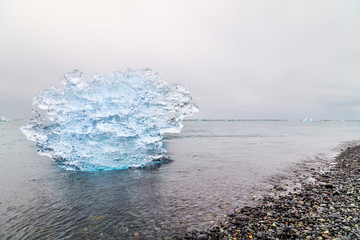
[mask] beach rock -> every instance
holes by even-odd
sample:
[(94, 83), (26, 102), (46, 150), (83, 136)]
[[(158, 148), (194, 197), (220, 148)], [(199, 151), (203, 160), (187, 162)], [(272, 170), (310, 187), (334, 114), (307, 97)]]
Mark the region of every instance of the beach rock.
[(336, 218), (340, 218), (343, 216), (341, 214), (337, 212), (337, 213), (332, 214), (331, 217)]
[(197, 236), (196, 240), (207, 240), (208, 238), (209, 237), (205, 234), (201, 234)]

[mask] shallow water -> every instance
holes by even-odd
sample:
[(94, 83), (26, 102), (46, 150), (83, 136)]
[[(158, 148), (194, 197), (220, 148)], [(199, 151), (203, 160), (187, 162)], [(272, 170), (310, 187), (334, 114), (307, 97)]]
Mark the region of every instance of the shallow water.
[(267, 190), (269, 177), (285, 171), (293, 164), (317, 156), (328, 158), (334, 155), (341, 144), (360, 138), (360, 122), (323, 121), (319, 122), (279, 121), (186, 121), (182, 134), (167, 136), (165, 140), (170, 155), (175, 161), (160, 166), (145, 169), (125, 170), (105, 172), (64, 172), (50, 159), (37, 154), (33, 142), (27, 141), (18, 129), (26, 121), (18, 120), (0, 123), (0, 239), (129, 239), (138, 234), (140, 239), (159, 239), (180, 235), (194, 226), (199, 229), (209, 226), (236, 207), (249, 202), (253, 197)]

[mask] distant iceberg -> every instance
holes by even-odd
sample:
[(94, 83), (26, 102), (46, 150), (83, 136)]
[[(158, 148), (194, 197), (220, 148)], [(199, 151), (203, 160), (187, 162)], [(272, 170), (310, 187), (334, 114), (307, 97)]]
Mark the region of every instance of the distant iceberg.
[(306, 118), (301, 121), (305, 122), (310, 122), (314, 121), (310, 118)]
[[(33, 100), (33, 116), (25, 126), (21, 127), (22, 132), (26, 135), (28, 139), (36, 142), (38, 153), (54, 159), (64, 169), (71, 170), (92, 171), (124, 169), (145, 166), (165, 157), (167, 152), (162, 142), (163, 133), (179, 133), (183, 127), (182, 121), (185, 116), (189, 116), (198, 111), (196, 104), (192, 99), (188, 88), (179, 84), (172, 84), (164, 82), (159, 74), (153, 72), (149, 69), (143, 69), (135, 70), (130, 69), (107, 74), (94, 76), (88, 80), (82, 72), (75, 70), (62, 76), (62, 90), (54, 87), (42, 91)], [(50, 124), (45, 124), (35, 107), (46, 110)]]
[(1, 117), (0, 120), (0, 122), (6, 122), (6, 118), (5, 117)]

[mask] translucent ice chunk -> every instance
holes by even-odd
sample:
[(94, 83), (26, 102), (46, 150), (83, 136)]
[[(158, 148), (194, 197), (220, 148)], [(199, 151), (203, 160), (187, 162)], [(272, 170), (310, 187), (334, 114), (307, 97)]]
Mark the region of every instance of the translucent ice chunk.
[[(122, 169), (145, 166), (166, 156), (166, 150), (162, 143), (163, 133), (179, 133), (182, 128), (182, 120), (185, 116), (189, 116), (198, 111), (196, 104), (192, 99), (189, 91), (184, 85), (165, 83), (160, 76), (149, 69), (129, 70), (119, 71), (108, 74), (94, 76), (88, 80), (82, 72), (75, 70), (62, 76), (62, 89), (53, 87), (42, 91), (33, 100), (33, 116), (25, 126), (21, 127), (22, 132), (26, 135), (28, 139), (36, 142), (38, 153), (54, 159), (63, 168), (69, 170), (92, 171)], [(43, 123), (40, 116), (35, 107), (46, 110), (49, 124)]]

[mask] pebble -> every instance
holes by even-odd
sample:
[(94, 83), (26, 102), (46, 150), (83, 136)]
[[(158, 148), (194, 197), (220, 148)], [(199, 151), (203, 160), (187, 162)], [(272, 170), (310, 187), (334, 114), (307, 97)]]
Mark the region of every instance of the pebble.
[(196, 240), (207, 240), (208, 238), (206, 234), (201, 234), (197, 236)]
[(340, 213), (337, 212), (337, 213), (332, 214), (331, 216), (335, 218), (341, 218), (342, 217)]

